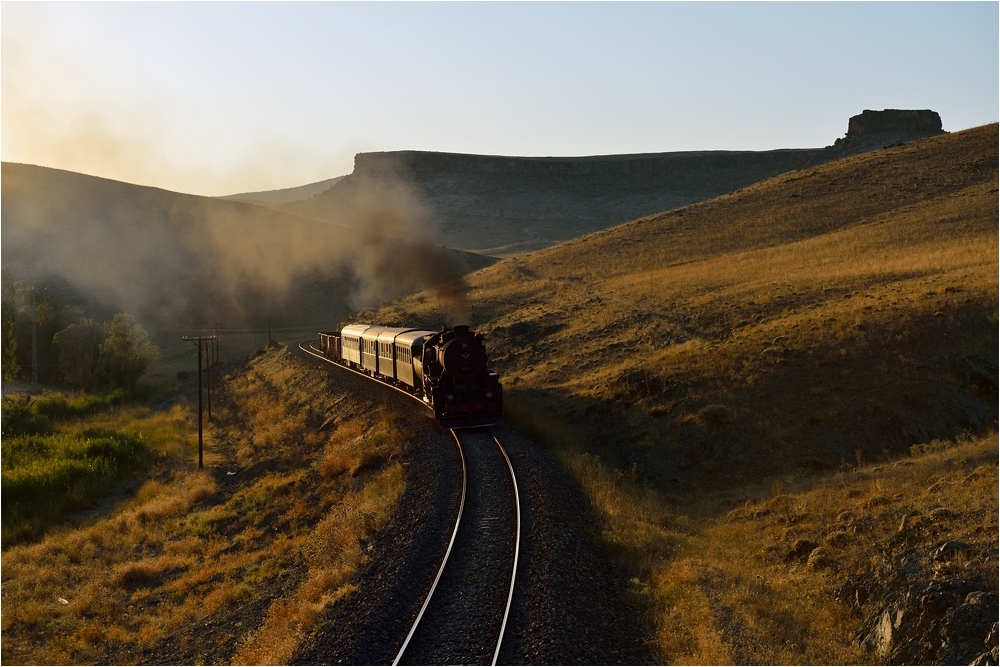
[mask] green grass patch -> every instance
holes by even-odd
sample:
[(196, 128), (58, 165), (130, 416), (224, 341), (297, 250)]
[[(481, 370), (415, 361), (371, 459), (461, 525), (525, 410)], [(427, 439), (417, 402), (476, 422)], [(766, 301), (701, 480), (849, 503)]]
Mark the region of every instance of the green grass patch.
[(49, 393), (36, 397), (24, 394), (17, 394), (2, 397), (3, 436), (37, 435), (51, 433), (55, 424), (92, 415), (122, 406), (127, 398), (123, 390), (116, 390), (102, 395), (96, 395), (83, 392), (69, 396), (59, 393)]
[(183, 522), (183, 530), (187, 533), (201, 537), (208, 537), (216, 533), (219, 529), (237, 518), (237, 513), (223, 508), (217, 508), (209, 510), (190, 514)]
[(59, 393), (53, 393), (45, 394), (35, 399), (33, 408), (36, 413), (43, 415), (54, 421), (62, 421), (98, 413), (123, 404), (126, 398), (123, 390), (119, 389), (102, 395), (95, 395), (83, 392), (68, 397)]
[(40, 534), (47, 526), (63, 517), (67, 512), (78, 509), (108, 493), (116, 482), (132, 471), (143, 467), (149, 459), (148, 449), (142, 437), (110, 431), (87, 431), (81, 434), (29, 435), (5, 437), (2, 442), (2, 483), (0, 487), (2, 502), (3, 546)]

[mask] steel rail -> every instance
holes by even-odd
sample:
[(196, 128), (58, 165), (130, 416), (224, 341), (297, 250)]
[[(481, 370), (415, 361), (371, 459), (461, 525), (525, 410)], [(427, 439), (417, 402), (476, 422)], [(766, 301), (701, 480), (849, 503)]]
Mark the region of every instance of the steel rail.
[[(393, 662), (393, 666), (398, 665), (418, 627), (435, 591), (447, 563), (456, 539), (466, 497), (467, 485), (467, 473), (464, 453), (456, 429), (449, 429), (458, 448), (462, 464), (462, 492), (458, 515), (447, 550), (426, 598), (409, 632)], [(507, 463), (514, 491), (516, 527), (515, 544), (510, 585), (502, 622), (491, 665), (495, 666), (498, 660), (513, 599), (520, 546), (521, 520), (519, 493), (516, 479), (511, 460), (499, 440), (491, 431), (490, 434)], [(428, 404), (418, 397), (400, 388), (381, 381), (367, 374), (329, 359), (316, 350), (311, 344), (315, 339), (299, 342), (298, 348), (303, 352), (339, 368), (363, 377), (395, 391), (419, 403), (429, 409)]]
[(452, 435), (458, 448), (462, 462), (462, 491), (460, 505), (453, 532), (446, 552), (431, 587), (421, 608), (410, 630), (392, 664), (394, 666), (398, 665), (418, 627), (427, 608), (433, 596), (439, 581), (444, 571), (456, 539), (464, 507), (466, 495), (467, 479), (465, 459), (460, 441), (455, 431), (451, 430)]
[(507, 463), (513, 485), (516, 514), (516, 527), (515, 544), (510, 586), (507, 602), (492, 664), (496, 665), (498, 660), (506, 626), (513, 599), (519, 554), (521, 527), (521, 516), (518, 487), (513, 467), (510, 459), (496, 435), (491, 432), (494, 441)]

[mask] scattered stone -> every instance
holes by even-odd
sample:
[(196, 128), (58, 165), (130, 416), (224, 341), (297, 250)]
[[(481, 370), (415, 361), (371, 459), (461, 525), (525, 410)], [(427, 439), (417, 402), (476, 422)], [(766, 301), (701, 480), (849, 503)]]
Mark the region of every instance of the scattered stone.
[(892, 577), (889, 569), (880, 576), (870, 573), (850, 578), (838, 592), (838, 598), (860, 610), (870, 610), (857, 636), (859, 643), (871, 650), (879, 661), (886, 664), (991, 664), (991, 651), (997, 644), (991, 627), (997, 623), (998, 594), (982, 591), (983, 583), (959, 578), (941, 581), (927, 581), (919, 579), (919, 564), (912, 557), (902, 557), (902, 565), (896, 572), (909, 571), (906, 577)]
[(802, 561), (806, 561), (810, 555), (819, 545), (813, 541), (805, 539), (797, 539), (790, 550), (785, 555), (783, 559), (787, 563), (795, 560)]
[(988, 635), (984, 643), (986, 651), (980, 655), (970, 664), (976, 666), (995, 665), (1000, 665), (1000, 650), (998, 650), (998, 623), (994, 622)]
[(844, 524), (849, 524), (855, 520), (855, 516), (850, 510), (846, 510), (837, 515), (837, 521)]
[(971, 545), (964, 542), (950, 540), (943, 543), (936, 548), (933, 554), (932, 559), (937, 562), (944, 562), (952, 560), (960, 553), (966, 553), (972, 549)]
[(851, 542), (851, 538), (847, 532), (843, 530), (835, 530), (828, 534), (825, 539), (826, 542), (829, 546), (837, 548), (842, 548), (846, 546)]
[(831, 568), (834, 564), (834, 561), (828, 549), (821, 547), (816, 547), (809, 555), (807, 561), (807, 566), (814, 570)]
[(955, 519), (958, 514), (954, 511), (940, 506), (929, 511), (928, 516), (934, 521), (945, 521)]
[(996, 647), (996, 636), (994, 628), (997, 622), (998, 608), (998, 594), (981, 591), (975, 591), (967, 595), (963, 603), (950, 609), (946, 612), (942, 621), (942, 634), (946, 637), (939, 654), (939, 659), (942, 664), (969, 664), (982, 657), (982, 649), (993, 633), (993, 646), (986, 645), (988, 652)]
[(890, 500), (884, 496), (880, 495), (876, 495), (869, 498), (865, 503), (866, 508), (872, 508), (885, 505), (890, 503)]

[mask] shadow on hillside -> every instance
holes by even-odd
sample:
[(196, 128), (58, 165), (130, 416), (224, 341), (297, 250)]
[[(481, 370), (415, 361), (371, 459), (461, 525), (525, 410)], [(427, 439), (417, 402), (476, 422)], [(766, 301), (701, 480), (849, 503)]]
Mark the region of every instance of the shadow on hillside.
[[(997, 360), (973, 355), (955, 355), (946, 364), (947, 382), (916, 381), (868, 388), (866, 378), (855, 379), (850, 386), (837, 385), (841, 369), (817, 366), (812, 359), (790, 359), (777, 373), (752, 389), (734, 388), (718, 402), (706, 402), (704, 391), (695, 399), (679, 386), (650, 395), (647, 387), (623, 388), (621, 400), (603, 400), (570, 394), (562, 389), (505, 388), (505, 416), (512, 425), (561, 455), (592, 454), (609, 467), (660, 493), (668, 502), (698, 513), (712, 506), (731, 508), (730, 501), (767, 495), (778, 480), (841, 471), (906, 455), (912, 445), (994, 430), (997, 423)], [(812, 404), (804, 401), (809, 386), (824, 388), (812, 391)], [(722, 503), (704, 502), (714, 497)], [(828, 405), (825, 412), (815, 404)]]

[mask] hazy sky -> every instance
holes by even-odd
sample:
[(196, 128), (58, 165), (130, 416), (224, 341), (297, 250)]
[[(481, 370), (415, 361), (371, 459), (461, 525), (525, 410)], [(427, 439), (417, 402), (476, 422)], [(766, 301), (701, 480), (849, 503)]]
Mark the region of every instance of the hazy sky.
[(3, 160), (39, 164), (191, 193), (216, 195), (295, 186), (351, 172), (356, 152), (409, 149), (507, 155), (562, 156), (714, 149), (758, 150), (829, 145), (846, 132), (848, 118), (866, 109), (935, 109), (949, 131), (998, 121), (998, 3), (400, 3), (1, 3), (2, 36), (0, 150)]

